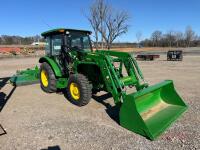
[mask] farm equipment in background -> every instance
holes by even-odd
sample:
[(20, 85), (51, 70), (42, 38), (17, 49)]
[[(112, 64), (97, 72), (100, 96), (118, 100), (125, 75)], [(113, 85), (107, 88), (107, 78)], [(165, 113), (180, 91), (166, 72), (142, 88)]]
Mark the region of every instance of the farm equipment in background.
[[(33, 82), (40, 81), (40, 85), (43, 91), (50, 93), (55, 92), (59, 89), (63, 89), (64, 93), (69, 101), (76, 105), (81, 106), (88, 104), (92, 96), (92, 94), (101, 91), (105, 91), (111, 93), (115, 103), (119, 108), (119, 124), (127, 129), (147, 137), (152, 140), (154, 139), (164, 132), (169, 125), (173, 122), (187, 109), (186, 105), (177, 93), (171, 80), (167, 80), (152, 86), (150, 86), (145, 82), (141, 71), (136, 61), (129, 53), (100, 50), (93, 52), (89, 35), (92, 33), (89, 31), (66, 29), (62, 29), (58, 29), (52, 30), (42, 33), (42, 35), (46, 40), (46, 56), (39, 59), (40, 65), (40, 69), (36, 68), (32, 70), (23, 71), (12, 77), (10, 81), (16, 85), (22, 84)], [(136, 91), (128, 95), (127, 87), (135, 87)], [(125, 68), (126, 73), (123, 72)]]
[(146, 60), (152, 61), (157, 58), (160, 58), (160, 55), (150, 54), (138, 54), (136, 57), (137, 60), (139, 60), (148, 61)]
[(180, 50), (177, 50), (173, 51), (168, 51), (167, 54), (167, 61), (182, 61), (183, 57), (183, 52)]

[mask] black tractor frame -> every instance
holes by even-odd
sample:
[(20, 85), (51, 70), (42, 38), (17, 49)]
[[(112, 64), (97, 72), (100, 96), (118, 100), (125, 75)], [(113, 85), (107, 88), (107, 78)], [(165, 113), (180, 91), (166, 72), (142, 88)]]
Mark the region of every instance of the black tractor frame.
[(167, 61), (182, 61), (183, 59), (183, 51), (181, 50), (176, 50), (172, 51), (168, 51), (167, 54)]

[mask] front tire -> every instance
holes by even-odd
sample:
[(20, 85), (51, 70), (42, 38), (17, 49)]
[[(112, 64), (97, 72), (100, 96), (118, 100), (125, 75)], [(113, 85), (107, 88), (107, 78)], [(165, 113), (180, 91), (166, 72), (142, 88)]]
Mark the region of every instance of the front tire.
[(65, 93), (68, 100), (72, 103), (78, 106), (83, 106), (88, 104), (91, 99), (92, 95), (92, 86), (89, 82), (88, 80), (84, 75), (80, 74), (74, 74), (69, 76), (68, 84), (67, 88), (66, 93)]
[(44, 92), (49, 93), (56, 92), (57, 88), (56, 90), (56, 78), (54, 73), (52, 69), (48, 63), (45, 62), (41, 64), (40, 69), (40, 84), (41, 88)]

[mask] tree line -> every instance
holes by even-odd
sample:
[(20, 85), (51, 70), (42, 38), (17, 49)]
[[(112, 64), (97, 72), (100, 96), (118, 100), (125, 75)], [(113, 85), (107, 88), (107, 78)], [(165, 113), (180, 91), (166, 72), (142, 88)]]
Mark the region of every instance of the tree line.
[(185, 30), (185, 32), (175, 31), (171, 30), (165, 33), (162, 33), (162, 31), (157, 30), (152, 33), (150, 38), (144, 39), (146, 40), (141, 40), (141, 34), (136, 33), (137, 42), (138, 40), (139, 45), (141, 45), (145, 47), (195, 47), (200, 46), (200, 36), (198, 36), (192, 28), (193, 27), (187, 26)]
[(34, 42), (38, 42), (38, 41), (42, 42), (45, 40), (40, 36), (39, 35), (26, 37), (17, 36), (1, 35), (0, 38), (0, 45), (29, 45), (33, 43)]

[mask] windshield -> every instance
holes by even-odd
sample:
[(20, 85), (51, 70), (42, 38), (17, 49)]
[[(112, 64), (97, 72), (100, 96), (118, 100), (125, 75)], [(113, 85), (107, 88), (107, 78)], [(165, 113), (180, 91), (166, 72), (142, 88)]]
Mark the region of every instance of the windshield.
[(78, 50), (91, 51), (91, 46), (90, 39), (89, 35), (85, 34), (76, 33), (72, 33), (68, 36), (68, 40), (67, 41), (70, 49), (71, 47), (72, 51), (73, 49)]

